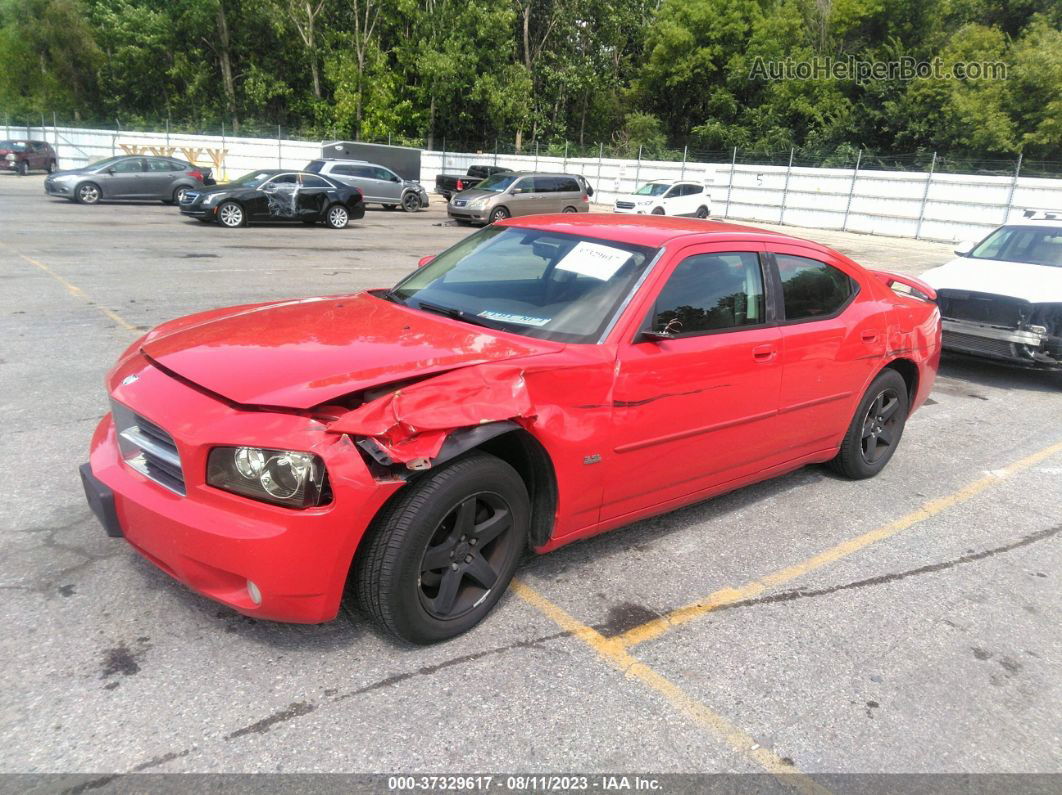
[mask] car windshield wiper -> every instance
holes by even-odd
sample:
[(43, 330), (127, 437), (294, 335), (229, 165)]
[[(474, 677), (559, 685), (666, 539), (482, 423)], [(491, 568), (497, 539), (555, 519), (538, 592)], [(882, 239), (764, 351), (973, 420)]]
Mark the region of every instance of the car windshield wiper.
[(502, 329), (501, 326), (487, 321), (475, 315), (469, 314), (460, 309), (429, 303), (418, 299), (418, 308), (420, 309), (438, 314), (475, 325), (497, 330)]
[(383, 292), (380, 296), (386, 300), (405, 306), (406, 305), (404, 300), (394, 289), (390, 289)]

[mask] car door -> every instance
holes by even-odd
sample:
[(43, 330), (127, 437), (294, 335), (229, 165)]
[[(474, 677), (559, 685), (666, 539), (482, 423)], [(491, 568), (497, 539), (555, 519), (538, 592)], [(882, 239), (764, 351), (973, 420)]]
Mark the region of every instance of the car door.
[(48, 160), (47, 153), (47, 145), (42, 142), (30, 142), (31, 154), (30, 168), (35, 169), (46, 169)]
[(681, 204), (681, 195), (682, 190), (680, 185), (672, 185), (667, 191), (661, 199), (660, 204), (663, 208), (665, 214), (669, 216), (678, 215), (682, 213)]
[(608, 460), (602, 520), (615, 518), (688, 495), (765, 468), (775, 459), (773, 438), (781, 379), (779, 330), (773, 320), (766, 292), (768, 281), (762, 243), (715, 243), (688, 247), (677, 252), (666, 278), (646, 313), (642, 329), (674, 334), (670, 339), (624, 341), (619, 349), (615, 378), (612, 453)]
[(511, 216), (516, 217), (535, 213), (535, 192), (534, 177), (526, 176), (517, 180), (509, 189), (509, 195), (505, 202), (509, 209)]
[(147, 169), (143, 158), (131, 157), (116, 162), (99, 175), (100, 187), (105, 198), (139, 198), (143, 196), (141, 178)]
[(144, 194), (158, 199), (172, 199), (172, 192), (171, 185), (177, 174), (173, 161), (159, 157), (148, 157), (146, 161), (147, 170), (141, 176), (141, 184)]
[(867, 383), (880, 368), (887, 349), (889, 305), (874, 297), (874, 291), (861, 288), (854, 269), (829, 253), (796, 245), (768, 243), (772, 264), (771, 268), (780, 299), (783, 371), (779, 405), (781, 420), (778, 430), (779, 443), (799, 454), (830, 448), (839, 442), (846, 430)]
[(269, 220), (276, 221), (293, 220), (298, 217), (297, 208), (298, 193), (300, 186), (299, 175), (295, 173), (286, 173), (277, 175), (264, 183), (257, 192), (261, 198), (248, 207), (248, 211), (252, 218), (259, 220)]
[(335, 189), (324, 179), (315, 175), (303, 173), (301, 177), (301, 187), (298, 193), (297, 206), (299, 218), (303, 220), (321, 220), (333, 196)]
[(400, 204), (404, 186), (402, 179), (396, 174), (388, 169), (378, 166), (374, 166), (373, 169), (375, 178), (379, 181), (378, 191), (384, 203), (391, 204)]

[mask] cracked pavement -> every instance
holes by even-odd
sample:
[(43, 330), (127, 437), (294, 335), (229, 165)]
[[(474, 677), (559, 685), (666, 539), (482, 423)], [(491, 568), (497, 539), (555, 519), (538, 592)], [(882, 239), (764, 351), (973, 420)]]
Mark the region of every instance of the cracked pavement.
[[(107, 312), (138, 329), (208, 307), (389, 285), (429, 254), (463, 238), (469, 229), (445, 225), (441, 201), (415, 216), (373, 210), (346, 231), (275, 226), (230, 231), (182, 220), (172, 207), (130, 203), (83, 207), (44, 197), (40, 178), (0, 175), (0, 404), (6, 432), (0, 437), (0, 617), (3, 621), (0, 772), (90, 773), (101, 788), (123, 772), (760, 772), (757, 762), (615, 667), (529, 602), (510, 592), (487, 623), (450, 643), (428, 648), (406, 647), (380, 635), (354, 610), (321, 627), (258, 622), (196, 596), (103, 532), (86, 507), (77, 473), (106, 402), (102, 376), (135, 334)], [(760, 594), (728, 602), (629, 649), (629, 653), (782, 759), (806, 772), (1059, 772), (1062, 729), (1062, 452), (1006, 477), (926, 520)], [(912, 418), (896, 457), (879, 479), (851, 484), (815, 466), (523, 562), (520, 580), (610, 642), (643, 624), (725, 588), (736, 588), (886, 524), (1062, 439), (1062, 378), (948, 358), (930, 404)], [(831, 244), (869, 266), (918, 273), (951, 257), (943, 244), (790, 228), (791, 233)]]

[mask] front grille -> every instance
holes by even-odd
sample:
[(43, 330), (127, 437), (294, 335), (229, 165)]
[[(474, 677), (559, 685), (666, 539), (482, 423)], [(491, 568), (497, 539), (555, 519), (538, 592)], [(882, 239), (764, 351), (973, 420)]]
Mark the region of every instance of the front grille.
[(454, 200), (453, 204), (457, 207), (462, 207), (466, 206), (467, 202), (467, 200), (463, 200), (459, 199), (458, 200)]
[(633, 202), (625, 201), (616, 201), (615, 206), (619, 209), (634, 209), (635, 205)]
[(120, 450), (125, 461), (130, 467), (175, 493), (183, 496), (186, 492), (179, 453), (172, 437), (162, 428), (117, 402), (112, 402), (112, 411)]
[(1029, 317), (1031, 310), (1030, 304), (1023, 300), (990, 294), (946, 289), (938, 291), (937, 303), (944, 318), (975, 322), (1005, 328), (1017, 328)]
[(945, 331), (942, 336), (942, 343), (945, 348), (975, 354), (999, 358), (1014, 359), (1023, 358), (1016, 355), (1013, 343), (1002, 340), (955, 332)]

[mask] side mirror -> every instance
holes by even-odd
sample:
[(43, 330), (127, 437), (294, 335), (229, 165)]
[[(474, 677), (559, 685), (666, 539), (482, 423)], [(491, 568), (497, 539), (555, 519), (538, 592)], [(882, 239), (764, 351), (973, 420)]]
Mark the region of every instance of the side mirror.
[(954, 250), (955, 254), (961, 257), (969, 256), (969, 255), (977, 244), (973, 241), (965, 241), (958, 244)]
[(418, 260), (417, 267), (420, 268), (425, 266), (431, 263), (435, 259), (435, 255), (426, 255)]
[(635, 342), (660, 342), (675, 339), (676, 335), (667, 331), (642, 330), (636, 338)]
[(111, 175), (115, 174), (115, 170), (113, 167), (109, 167), (105, 170), (107, 174)]

